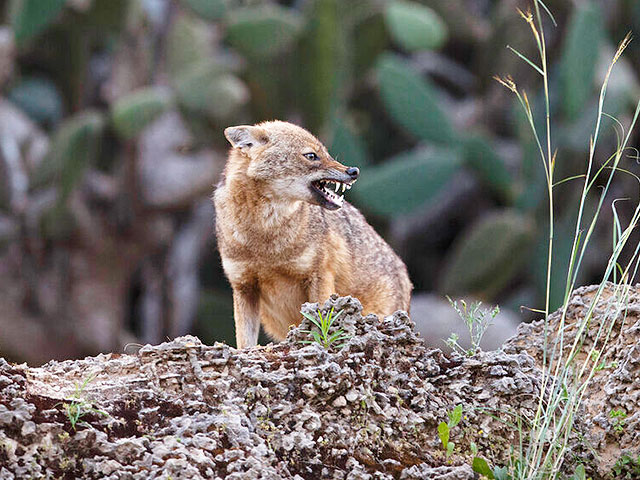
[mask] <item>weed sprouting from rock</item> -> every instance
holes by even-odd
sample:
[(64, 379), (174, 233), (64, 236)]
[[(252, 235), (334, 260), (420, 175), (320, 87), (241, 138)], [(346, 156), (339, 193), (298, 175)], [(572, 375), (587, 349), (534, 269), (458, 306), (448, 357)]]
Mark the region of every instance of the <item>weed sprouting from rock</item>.
[(453, 350), (461, 354), (470, 356), (474, 355), (479, 351), (482, 338), (487, 330), (493, 323), (493, 321), (500, 311), (499, 306), (496, 305), (491, 311), (482, 308), (482, 302), (476, 301), (468, 305), (465, 300), (453, 301), (448, 295), (447, 297), (452, 307), (464, 322), (469, 332), (471, 343), (471, 348), (465, 350), (458, 342), (459, 337), (456, 333), (452, 333), (445, 343)]
[(319, 309), (317, 312), (318, 318), (302, 310), (301, 314), (311, 322), (318, 329), (306, 330), (301, 331), (312, 336), (313, 340), (302, 340), (301, 343), (317, 343), (328, 349), (332, 347), (339, 349), (343, 347), (345, 342), (349, 337), (342, 329), (338, 329), (330, 333), (331, 328), (336, 319), (343, 313), (343, 309), (334, 315), (334, 308), (332, 307), (329, 313), (323, 314)]
[(108, 413), (105, 412), (96, 408), (88, 401), (84, 397), (84, 392), (87, 386), (96, 376), (91, 375), (85, 379), (81, 385), (76, 383), (75, 390), (72, 396), (74, 399), (69, 402), (63, 402), (62, 406), (74, 432), (76, 429), (76, 425), (81, 421), (83, 417), (90, 413), (108, 416)]

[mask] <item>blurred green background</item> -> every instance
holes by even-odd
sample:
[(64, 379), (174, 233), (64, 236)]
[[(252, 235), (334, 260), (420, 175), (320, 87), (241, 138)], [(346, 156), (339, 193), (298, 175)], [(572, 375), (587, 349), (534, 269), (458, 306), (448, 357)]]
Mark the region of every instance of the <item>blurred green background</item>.
[[(543, 169), (532, 137), (512, 93), (492, 79), (493, 74), (511, 74), (543, 117), (540, 76), (505, 47), (509, 44), (535, 59), (532, 33), (516, 11), (531, 6), (527, 1), (491, 0), (0, 0), (0, 356), (33, 362), (120, 350), (129, 342), (156, 342), (191, 331), (208, 341), (233, 341), (232, 299), (215, 247), (211, 193), (224, 164), (227, 147), (222, 131), (228, 125), (278, 118), (301, 124), (321, 138), (340, 162), (361, 167), (361, 178), (348, 196), (406, 261), (417, 292), (473, 296), (518, 312), (523, 305), (539, 309), (544, 303), (548, 209)], [(594, 125), (598, 89), (617, 44), (628, 31), (640, 30), (640, 2), (633, 0), (583, 1), (547, 1), (558, 25), (546, 18), (550, 62), (554, 148), (558, 150), (557, 179), (584, 173), (590, 133)], [(556, 252), (552, 288), (552, 307), (561, 302), (580, 184), (574, 181), (557, 188)], [(639, 95), (640, 42), (635, 41), (614, 69), (605, 110), (627, 125)], [(611, 247), (611, 210), (607, 207), (579, 283), (598, 282)], [(617, 179), (607, 206), (615, 198), (631, 199), (616, 205), (624, 219), (638, 199), (638, 183), (631, 175)], [(596, 158), (602, 163), (614, 149), (617, 134), (608, 120)], [(628, 158), (623, 166), (638, 174), (636, 159)]]

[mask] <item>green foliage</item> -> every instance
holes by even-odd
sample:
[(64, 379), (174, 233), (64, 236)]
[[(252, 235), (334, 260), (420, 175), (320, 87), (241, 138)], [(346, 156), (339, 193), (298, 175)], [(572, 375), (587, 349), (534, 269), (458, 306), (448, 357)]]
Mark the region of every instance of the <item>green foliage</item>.
[(185, 15), (180, 15), (173, 22), (165, 40), (167, 45), (166, 51), (167, 67), (169, 74), (173, 79), (182, 74), (189, 68), (195, 64), (211, 62), (214, 53), (212, 48), (210, 31), (208, 25), (200, 20), (191, 16)]
[(616, 476), (612, 477), (618, 480), (635, 480), (640, 478), (640, 454), (635, 458), (627, 454), (625, 454), (617, 460), (612, 469), (612, 473)]
[(333, 134), (329, 149), (335, 159), (340, 162), (350, 166), (362, 167), (368, 163), (368, 158), (365, 145), (361, 138), (357, 136), (341, 118), (335, 117), (332, 127)]
[(458, 425), (460, 422), (462, 418), (462, 405), (457, 405), (452, 411), (448, 412), (448, 419), (449, 417), (448, 425), (450, 429)]
[[(80, 5), (80, 10), (84, 12), (86, 25), (94, 34), (101, 36), (121, 35), (126, 27), (126, 23), (132, 16), (136, 14), (137, 8), (136, 3), (129, 0), (93, 0), (86, 4), (87, 11), (84, 5)], [(68, 5), (72, 2), (67, 1)]]
[(484, 458), (478, 457), (474, 457), (472, 463), (472, 467), (473, 471), (482, 475), (489, 479), (495, 479), (493, 472)]
[(138, 90), (118, 100), (112, 107), (111, 117), (115, 130), (123, 137), (129, 139), (134, 138), (152, 122), (172, 106), (172, 97), (169, 91), (155, 87), (151, 87)]
[(264, 5), (266, 6), (249, 7), (231, 11), (227, 19), (227, 41), (246, 56), (254, 58), (271, 57), (282, 53), (290, 47), (303, 27), (303, 20), (299, 14), (290, 9), (274, 5)]
[(446, 422), (440, 422), (438, 426), (438, 435), (444, 448), (448, 451), (447, 447), (449, 444), (450, 433), (450, 429)]
[(457, 136), (449, 120), (440, 106), (437, 90), (432, 84), (412, 69), (410, 65), (396, 55), (388, 54), (383, 54), (375, 67), (381, 96), (387, 112), (395, 122), (416, 137), (424, 140), (442, 144), (451, 144), (457, 140)]
[(594, 350), (591, 354), (591, 358), (593, 362), (597, 364), (594, 371), (598, 372), (607, 369), (615, 369), (618, 365), (618, 361), (614, 361), (607, 363), (603, 358), (601, 361), (601, 355), (599, 351)]
[(339, 6), (339, 0), (317, 0), (313, 5), (309, 23), (304, 30), (306, 34), (302, 37), (298, 54), (299, 62), (305, 66), (296, 73), (300, 78), (302, 87), (299, 95), (305, 122), (312, 131), (320, 131), (336, 108), (340, 98), (340, 87), (343, 83), (346, 72), (344, 32), (340, 27)]
[(471, 348), (466, 350), (459, 345), (457, 334), (452, 334), (446, 342), (449, 347), (461, 354), (471, 356), (476, 354), (479, 350), (481, 341), (484, 334), (500, 311), (497, 305), (490, 311), (486, 310), (482, 308), (482, 302), (476, 301), (468, 305), (465, 300), (454, 301), (449, 297), (447, 297), (452, 307), (464, 322), (469, 332), (471, 343)]
[(62, 118), (64, 109), (60, 92), (54, 83), (47, 78), (37, 77), (25, 77), (10, 89), (7, 96), (15, 104), (31, 117), (36, 122), (48, 125), (54, 125)]
[(438, 149), (420, 149), (400, 154), (381, 166), (369, 167), (366, 175), (361, 178), (352, 192), (352, 197), (368, 210), (376, 214), (390, 217), (412, 212), (434, 200), (447, 184), (462, 163), (460, 152), (456, 149), (446, 148)]
[(582, 465), (578, 465), (574, 473), (570, 479), (568, 480), (586, 480), (586, 474), (585, 467)]
[(448, 420), (447, 422), (440, 422), (438, 426), (438, 436), (446, 453), (446, 457), (449, 458), (453, 452), (456, 443), (450, 441), (451, 430), (459, 424), (462, 418), (463, 409), (461, 404), (454, 407), (452, 411), (447, 412)]
[(466, 139), (463, 144), (463, 155), (465, 164), (477, 172), (480, 178), (503, 198), (507, 201), (511, 199), (515, 181), (504, 160), (496, 151), (491, 144), (489, 140), (479, 135), (475, 135)]
[(568, 29), (568, 33), (562, 54), (561, 67), (562, 88), (561, 93), (563, 111), (571, 120), (575, 118), (591, 95), (593, 88), (595, 70), (598, 59), (601, 42), (604, 33), (603, 24), (604, 17), (600, 7), (594, 2), (590, 1), (579, 4), (572, 16)]
[(480, 457), (474, 456), (472, 462), (472, 467), (473, 471), (481, 475), (485, 478), (491, 480), (516, 480), (513, 476), (509, 474), (507, 467), (497, 467), (497, 466), (492, 469), (484, 458)]
[(623, 432), (625, 428), (627, 415), (623, 410), (619, 409), (613, 409), (609, 412), (609, 416), (611, 420), (611, 424), (614, 432), (619, 434)]
[(514, 480), (512, 476), (509, 473), (509, 471), (507, 467), (499, 467), (497, 466), (493, 468), (493, 474), (495, 479), (498, 480)]
[(193, 10), (194, 13), (203, 18), (210, 21), (216, 21), (221, 19), (227, 11), (226, 0), (182, 0), (183, 3)]
[(415, 2), (402, 0), (398, 0), (388, 3), (385, 12), (385, 19), (392, 37), (396, 42), (408, 51), (413, 51), (425, 49), (435, 49), (441, 47), (447, 39), (447, 27), (437, 14), (430, 8)]
[(16, 42), (20, 45), (41, 32), (51, 23), (55, 20), (64, 8), (66, 0), (12, 0), (11, 7), (11, 22), (16, 40)]
[(40, 185), (53, 181), (57, 183), (59, 190), (59, 200), (64, 202), (88, 167), (94, 160), (98, 150), (100, 139), (104, 125), (104, 117), (98, 112), (87, 111), (76, 115), (64, 121), (55, 133), (49, 153), (34, 175), (33, 184)]
[(351, 68), (354, 75), (358, 76), (368, 73), (368, 69), (374, 65), (378, 57), (385, 49), (388, 43), (388, 34), (383, 16), (381, 13), (374, 11), (360, 20), (352, 29), (349, 39), (351, 42), (352, 53), (351, 57), (352, 63)]
[(443, 275), (441, 291), (460, 294), (471, 293), (489, 295), (494, 294), (507, 284), (527, 257), (527, 249), (531, 236), (531, 227), (527, 218), (514, 211), (507, 210), (489, 215), (481, 219), (468, 230), (456, 243)]
[(334, 308), (332, 307), (329, 313), (324, 315), (318, 309), (318, 319), (311, 315), (305, 312), (300, 313), (310, 321), (318, 330), (304, 330), (301, 332), (310, 334), (314, 341), (301, 341), (301, 343), (317, 343), (328, 349), (333, 347), (338, 349), (342, 348), (349, 337), (342, 329), (336, 329), (332, 334), (330, 331), (333, 324), (343, 312), (342, 310), (334, 316)]
[(208, 116), (213, 119), (221, 122), (230, 119), (248, 101), (248, 94), (246, 86), (237, 76), (226, 72), (218, 65), (209, 61), (203, 61), (192, 66), (176, 78), (175, 89), (178, 101), (185, 108), (192, 112)]

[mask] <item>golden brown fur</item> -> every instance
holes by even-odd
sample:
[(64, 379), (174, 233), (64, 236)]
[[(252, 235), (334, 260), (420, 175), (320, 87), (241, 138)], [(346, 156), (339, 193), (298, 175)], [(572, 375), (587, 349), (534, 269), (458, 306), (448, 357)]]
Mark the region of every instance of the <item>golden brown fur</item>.
[(307, 131), (290, 123), (275, 121), (252, 126), (229, 127), (224, 133), (232, 145), (224, 176), (214, 195), (218, 244), (225, 272), (233, 288), (237, 347), (242, 348), (256, 344), (260, 321), (271, 338), (284, 339), (290, 325), (299, 323), (301, 303), (323, 301), (333, 293), (356, 296), (363, 305), (365, 313), (389, 314), (399, 309), (408, 310), (411, 288), (405, 265), (366, 221), (358, 210), (346, 202), (339, 208), (312, 188), (310, 183), (330, 179), (350, 185), (357, 176), (357, 169), (347, 167), (335, 161), (320, 142)]

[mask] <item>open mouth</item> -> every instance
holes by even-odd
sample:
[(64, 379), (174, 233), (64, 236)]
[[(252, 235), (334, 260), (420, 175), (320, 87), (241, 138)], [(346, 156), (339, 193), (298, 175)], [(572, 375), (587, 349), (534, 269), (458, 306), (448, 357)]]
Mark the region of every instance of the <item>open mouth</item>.
[(340, 208), (343, 204), (344, 199), (343, 195), (346, 190), (350, 189), (353, 182), (348, 183), (333, 179), (322, 179), (324, 180), (313, 181), (311, 184), (311, 189), (320, 199), (320, 204), (326, 208), (333, 210)]

